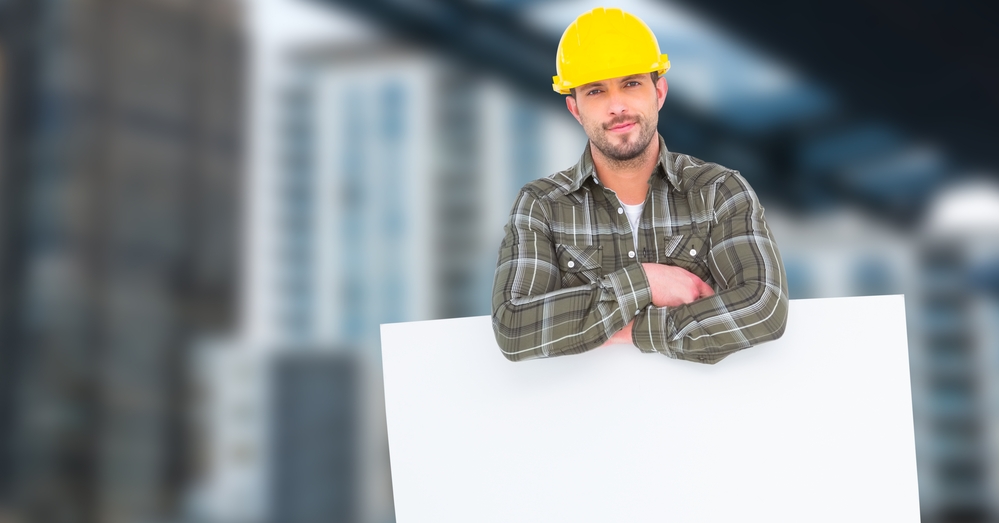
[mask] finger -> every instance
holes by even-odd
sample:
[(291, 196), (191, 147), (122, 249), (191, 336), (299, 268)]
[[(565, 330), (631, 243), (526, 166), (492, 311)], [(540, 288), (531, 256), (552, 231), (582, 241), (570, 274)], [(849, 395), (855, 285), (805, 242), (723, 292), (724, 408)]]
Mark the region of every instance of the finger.
[(698, 288), (700, 295), (700, 297), (704, 297), (713, 296), (715, 293), (712, 287), (705, 282), (698, 280)]

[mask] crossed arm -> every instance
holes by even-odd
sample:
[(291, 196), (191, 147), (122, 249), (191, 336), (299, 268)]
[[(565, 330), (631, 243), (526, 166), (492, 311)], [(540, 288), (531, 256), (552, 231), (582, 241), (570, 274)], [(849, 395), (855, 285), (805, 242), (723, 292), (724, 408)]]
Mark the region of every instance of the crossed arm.
[(500, 251), (493, 292), (493, 326), (497, 342), (504, 355), (513, 361), (583, 352), (603, 345), (627, 340), (646, 352), (659, 352), (674, 358), (713, 363), (738, 350), (781, 336), (787, 317), (787, 293), (783, 265), (754, 193), (740, 176), (732, 174), (717, 186), (715, 202), (716, 223), (712, 226), (709, 266), (718, 288), (717, 292), (694, 275), (677, 267), (654, 264), (631, 264), (604, 275), (588, 285), (560, 289), (560, 277), (546, 203), (528, 190), (522, 191), (512, 213)]
[[(706, 283), (693, 273), (679, 267), (652, 263), (643, 263), (642, 267), (649, 281), (652, 297), (652, 305), (659, 307), (678, 307), (715, 294), (711, 286)], [(613, 334), (604, 345), (633, 343), (633, 333), (634, 319), (625, 326), (625, 327)]]

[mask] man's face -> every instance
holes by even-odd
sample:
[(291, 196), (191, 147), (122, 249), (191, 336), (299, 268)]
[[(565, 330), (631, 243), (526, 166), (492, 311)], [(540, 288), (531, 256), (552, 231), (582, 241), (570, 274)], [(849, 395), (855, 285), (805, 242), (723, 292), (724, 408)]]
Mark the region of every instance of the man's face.
[(566, 97), (568, 109), (580, 123), (594, 147), (606, 157), (621, 162), (632, 160), (643, 153), (655, 137), (658, 120), (658, 112), (664, 101), (667, 89), (666, 79), (660, 77), (654, 83), (649, 73), (644, 73), (585, 84), (575, 89), (575, 97)]

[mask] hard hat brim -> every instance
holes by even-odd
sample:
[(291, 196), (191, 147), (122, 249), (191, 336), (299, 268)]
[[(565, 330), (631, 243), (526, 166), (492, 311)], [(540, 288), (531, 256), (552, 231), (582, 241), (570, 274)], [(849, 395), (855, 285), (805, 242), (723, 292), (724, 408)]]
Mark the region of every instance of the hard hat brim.
[(638, 67), (630, 65), (593, 72), (586, 76), (578, 79), (574, 82), (564, 79), (557, 75), (552, 77), (553, 82), (552, 87), (554, 91), (560, 94), (565, 95), (571, 94), (571, 90), (580, 86), (594, 82), (608, 79), (647, 73), (656, 72), (663, 74), (670, 69), (670, 64), (668, 55), (662, 54), (659, 61), (649, 65), (648, 67)]

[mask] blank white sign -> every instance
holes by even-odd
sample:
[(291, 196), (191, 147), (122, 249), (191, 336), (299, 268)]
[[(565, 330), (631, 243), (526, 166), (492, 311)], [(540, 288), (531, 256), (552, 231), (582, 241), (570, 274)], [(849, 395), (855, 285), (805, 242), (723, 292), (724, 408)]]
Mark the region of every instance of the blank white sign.
[(903, 296), (792, 300), (787, 329), (782, 339), (736, 353), (712, 366), (643, 353), (629, 344), (600, 348), (583, 354), (513, 363), (504, 359), (495, 343), (488, 316), (381, 326), (386, 409), (396, 516), (398, 523), (539, 522), (852, 522), (919, 522), (919, 509)]

